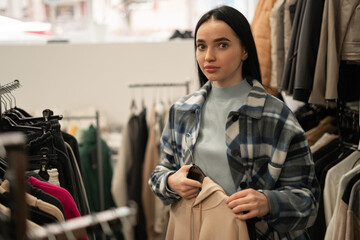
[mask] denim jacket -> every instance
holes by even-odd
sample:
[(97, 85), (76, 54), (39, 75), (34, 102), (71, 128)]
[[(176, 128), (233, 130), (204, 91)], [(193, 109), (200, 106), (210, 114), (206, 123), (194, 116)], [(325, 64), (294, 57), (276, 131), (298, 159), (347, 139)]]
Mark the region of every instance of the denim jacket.
[[(245, 105), (228, 115), (225, 128), (228, 162), (231, 170), (232, 178), (238, 191), (246, 187), (255, 189), (265, 194), (269, 201), (270, 212), (256, 223), (256, 229), (257, 239), (309, 239), (305, 229), (311, 226), (316, 219), (320, 189), (314, 170), (314, 165), (306, 136), (291, 110), (281, 101), (267, 93), (257, 80), (248, 81), (252, 86)], [(173, 104), (169, 111), (169, 118), (161, 138), (162, 160), (152, 174), (149, 184), (154, 193), (166, 204), (172, 203), (181, 197), (167, 187), (167, 177), (185, 165), (191, 164), (191, 155), (199, 133), (200, 126), (201, 109), (211, 88), (211, 83), (207, 82), (199, 91), (184, 97)]]

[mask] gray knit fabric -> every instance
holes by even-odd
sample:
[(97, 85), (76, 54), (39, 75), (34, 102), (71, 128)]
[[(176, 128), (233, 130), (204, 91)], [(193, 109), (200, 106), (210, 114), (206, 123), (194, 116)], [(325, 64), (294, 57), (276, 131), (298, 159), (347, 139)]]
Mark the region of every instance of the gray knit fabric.
[(232, 111), (237, 111), (240, 107), (244, 105), (251, 88), (250, 84), (245, 79), (243, 81), (234, 86), (224, 88), (220, 88), (213, 85), (209, 95), (202, 109), (200, 120), (200, 134), (194, 150), (194, 161), (204, 172), (204, 173), (223, 188), (227, 195), (233, 194), (236, 190), (231, 174), (226, 154), (225, 127), (228, 114)]

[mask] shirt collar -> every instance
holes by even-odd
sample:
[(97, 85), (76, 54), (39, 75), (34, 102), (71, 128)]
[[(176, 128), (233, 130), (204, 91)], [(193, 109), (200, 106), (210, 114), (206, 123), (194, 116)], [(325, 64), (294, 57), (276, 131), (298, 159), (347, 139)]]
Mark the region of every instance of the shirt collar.
[[(246, 101), (246, 104), (239, 109), (238, 111), (240, 114), (249, 116), (257, 119), (261, 118), (263, 110), (265, 103), (267, 93), (261, 83), (256, 80), (248, 81), (252, 87)], [(188, 111), (200, 109), (204, 103), (212, 87), (210, 81), (208, 81), (197, 91), (184, 101), (180, 101), (177, 105), (179, 110)]]

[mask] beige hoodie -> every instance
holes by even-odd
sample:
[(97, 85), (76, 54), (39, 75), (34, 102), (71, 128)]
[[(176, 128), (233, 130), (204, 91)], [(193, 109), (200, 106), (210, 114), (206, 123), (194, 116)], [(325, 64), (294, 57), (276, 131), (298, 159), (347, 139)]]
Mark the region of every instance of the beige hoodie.
[(170, 218), (167, 231), (166, 240), (207, 240), (211, 239), (215, 240), (220, 239), (226, 239), (249, 240), (249, 237), (246, 222), (236, 219), (234, 214), (226, 204), (228, 197), (220, 186), (213, 182), (210, 178), (206, 177), (203, 182), (202, 189), (197, 197), (189, 200), (185, 199), (182, 199), (171, 205)]

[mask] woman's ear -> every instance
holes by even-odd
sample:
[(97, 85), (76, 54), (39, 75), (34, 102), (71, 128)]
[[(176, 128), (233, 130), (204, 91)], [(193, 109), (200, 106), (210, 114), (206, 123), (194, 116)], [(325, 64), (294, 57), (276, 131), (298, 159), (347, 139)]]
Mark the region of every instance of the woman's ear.
[(243, 61), (245, 61), (248, 57), (248, 53), (246, 49), (243, 49), (242, 60)]

